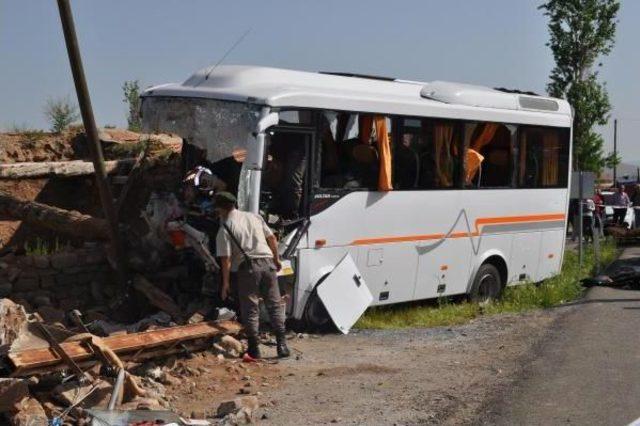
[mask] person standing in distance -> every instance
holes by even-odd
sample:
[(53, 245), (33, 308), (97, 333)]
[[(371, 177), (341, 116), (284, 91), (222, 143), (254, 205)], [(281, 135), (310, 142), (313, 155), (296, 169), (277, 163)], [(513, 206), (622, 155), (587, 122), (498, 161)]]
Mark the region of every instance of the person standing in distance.
[(226, 300), (230, 290), (230, 272), (237, 272), (238, 293), (243, 323), (248, 339), (248, 355), (255, 359), (260, 358), (258, 334), (259, 330), (259, 297), (262, 296), (267, 308), (272, 326), (275, 331), (278, 356), (282, 358), (290, 355), (286, 342), (284, 320), (284, 313), (281, 306), (281, 298), (278, 284), (277, 273), (281, 268), (276, 237), (260, 215), (236, 209), (236, 198), (229, 192), (220, 192), (215, 195), (215, 210), (221, 220), (216, 239), (217, 256), (220, 257), (222, 276), (221, 299)]

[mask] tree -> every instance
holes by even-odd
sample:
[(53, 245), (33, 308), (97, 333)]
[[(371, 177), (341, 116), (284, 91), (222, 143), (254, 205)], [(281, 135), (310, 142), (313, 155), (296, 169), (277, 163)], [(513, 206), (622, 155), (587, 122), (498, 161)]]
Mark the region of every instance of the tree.
[(574, 168), (599, 172), (606, 163), (602, 149), (603, 137), (594, 130), (594, 126), (607, 124), (611, 108), (605, 84), (598, 82), (598, 69), (602, 64), (598, 58), (608, 55), (613, 47), (617, 22), (617, 15), (620, 5), (618, 0), (550, 0), (539, 7), (549, 19), (548, 27), (550, 34), (550, 42), (546, 44), (551, 48), (556, 64), (551, 73), (547, 89), (550, 96), (564, 98), (574, 107), (574, 126), (573, 130), (574, 148)]
[(44, 109), (44, 113), (50, 124), (51, 131), (55, 133), (59, 133), (63, 131), (79, 119), (79, 115), (77, 105), (71, 102), (68, 96), (67, 97), (47, 100)]
[(128, 104), (128, 108), (127, 121), (129, 130), (138, 132), (141, 130), (140, 105), (140, 88), (138, 80), (134, 80), (130, 81), (125, 81), (122, 87), (124, 94), (123, 102)]

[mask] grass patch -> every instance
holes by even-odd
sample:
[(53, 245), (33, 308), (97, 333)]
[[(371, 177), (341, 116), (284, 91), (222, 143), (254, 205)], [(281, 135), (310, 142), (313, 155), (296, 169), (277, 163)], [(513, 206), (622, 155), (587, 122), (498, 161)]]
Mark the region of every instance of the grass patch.
[(55, 241), (48, 241), (36, 236), (35, 240), (29, 241), (24, 245), (26, 255), (49, 255), (57, 253), (66, 250), (68, 247), (68, 243), (66, 244), (61, 243), (57, 237), (56, 237)]
[[(579, 281), (594, 272), (596, 264), (592, 247), (585, 249), (584, 267), (579, 268), (578, 255), (576, 251), (568, 249), (565, 253), (563, 266), (560, 274), (539, 284), (530, 283), (506, 288), (500, 301), (482, 306), (464, 301), (457, 304), (445, 298), (432, 301), (370, 308), (360, 319), (354, 327), (364, 329), (390, 329), (401, 328), (446, 326), (462, 324), (478, 316), (510, 312), (522, 312), (535, 309), (552, 307), (573, 300), (582, 295), (584, 289)], [(612, 240), (602, 243), (600, 264), (605, 265), (616, 259), (618, 251)]]

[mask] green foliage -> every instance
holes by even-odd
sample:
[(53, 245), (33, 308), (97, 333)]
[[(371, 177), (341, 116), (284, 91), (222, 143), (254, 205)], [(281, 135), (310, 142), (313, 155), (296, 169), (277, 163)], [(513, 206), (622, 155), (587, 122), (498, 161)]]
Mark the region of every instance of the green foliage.
[(124, 95), (123, 102), (128, 105), (127, 121), (128, 125), (128, 130), (139, 132), (141, 128), (140, 105), (141, 107), (139, 80), (133, 80), (131, 81), (125, 81), (122, 87)]
[(129, 158), (136, 157), (148, 147), (152, 145), (152, 142), (148, 140), (142, 140), (144, 141), (137, 142), (123, 143), (115, 144), (111, 147), (106, 150), (110, 157), (117, 158)]
[(621, 163), (621, 157), (620, 155), (613, 152), (610, 152), (604, 159), (604, 163), (605, 167), (609, 168), (613, 168)]
[(48, 255), (57, 253), (66, 250), (68, 247), (68, 245), (62, 244), (57, 237), (53, 242), (44, 240), (38, 237), (33, 241), (25, 243), (25, 251), (27, 255)]
[(50, 99), (45, 103), (44, 114), (50, 123), (52, 132), (59, 133), (65, 130), (80, 118), (77, 106), (67, 97), (64, 98)]
[[(447, 326), (462, 324), (482, 315), (519, 312), (542, 308), (547, 308), (568, 302), (582, 295), (583, 291), (580, 280), (595, 272), (595, 261), (593, 250), (587, 250), (582, 270), (580, 269), (576, 250), (567, 249), (565, 253), (563, 267), (560, 274), (538, 284), (532, 283), (509, 287), (505, 290), (501, 299), (497, 302), (481, 306), (470, 302), (452, 303), (442, 297), (435, 303), (431, 302), (406, 305), (395, 305), (370, 308), (358, 321), (355, 328), (391, 329), (398, 328)], [(613, 242), (606, 242), (601, 249), (601, 265), (605, 265), (613, 261), (617, 256), (618, 250)]]
[(599, 172), (605, 164), (602, 151), (603, 141), (602, 137), (592, 129), (596, 125), (606, 125), (611, 108), (605, 85), (599, 82), (597, 68), (601, 66), (598, 58), (608, 55), (613, 47), (617, 22), (617, 15), (620, 5), (618, 0), (550, 0), (540, 6), (549, 20), (550, 41), (547, 45), (551, 48), (556, 64), (550, 75), (550, 82), (547, 87), (550, 96), (558, 97), (567, 99), (574, 109), (574, 168)]

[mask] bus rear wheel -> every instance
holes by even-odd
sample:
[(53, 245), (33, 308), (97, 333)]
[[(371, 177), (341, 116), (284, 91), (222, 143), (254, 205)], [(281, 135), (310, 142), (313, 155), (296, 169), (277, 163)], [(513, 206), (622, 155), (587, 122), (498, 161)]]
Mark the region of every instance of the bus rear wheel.
[(468, 298), (473, 302), (481, 304), (487, 304), (498, 299), (502, 293), (503, 285), (499, 271), (494, 265), (486, 263), (486, 264), (481, 265), (477, 272)]

